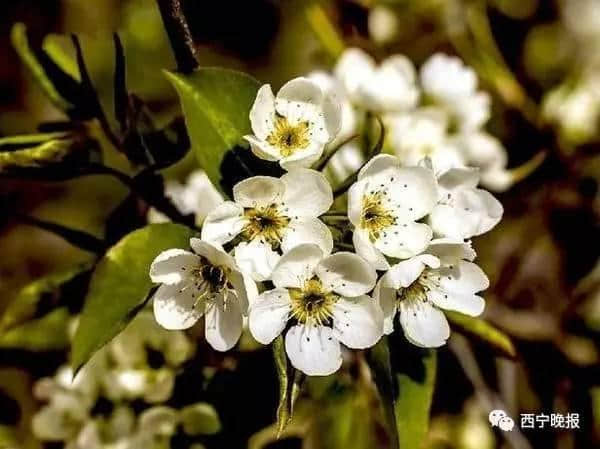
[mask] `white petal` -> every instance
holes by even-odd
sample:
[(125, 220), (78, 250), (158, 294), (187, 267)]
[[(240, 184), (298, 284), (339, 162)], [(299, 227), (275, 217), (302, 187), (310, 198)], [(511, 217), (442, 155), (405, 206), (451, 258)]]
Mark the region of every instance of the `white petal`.
[(400, 162), (398, 158), (394, 156), (386, 154), (379, 154), (372, 158), (360, 171), (358, 175), (358, 180), (361, 180), (367, 177), (371, 177), (387, 173), (390, 169), (394, 170), (400, 168)]
[(273, 146), (266, 141), (258, 139), (254, 136), (250, 135), (243, 136), (244, 138), (250, 145), (250, 149), (254, 155), (261, 159), (269, 161), (278, 161), (282, 157), (279, 149)]
[(438, 268), (440, 265), (440, 260), (434, 256), (425, 254), (413, 257), (407, 260), (402, 261), (391, 267), (389, 271), (386, 274), (386, 284), (396, 289), (409, 287), (414, 281), (416, 281), (426, 267)]
[(291, 170), (297, 168), (305, 168), (310, 166), (320, 158), (324, 150), (324, 144), (313, 140), (306, 148), (297, 150), (292, 155), (281, 158), (280, 165), (286, 170)]
[(300, 168), (291, 170), (280, 178), (285, 185), (285, 191), (283, 195), (283, 204), (289, 209), (288, 216), (301, 216), (316, 217), (326, 212), (330, 208), (333, 201), (333, 195), (331, 186), (323, 174), (315, 170)]
[(428, 302), (416, 300), (404, 300), (400, 302), (400, 321), (406, 337), (412, 343), (421, 347), (438, 347), (444, 345), (450, 334), (450, 329), (447, 321), (443, 313)]
[(214, 299), (214, 303), (207, 311), (205, 319), (205, 333), (207, 342), (217, 351), (226, 351), (232, 348), (237, 342), (242, 332), (243, 323), (242, 312), (239, 302), (234, 296), (231, 296), (225, 301), (223, 295), (220, 295)]
[(438, 183), (442, 192), (440, 196), (443, 197), (445, 192), (442, 190), (452, 191), (459, 188), (465, 188), (472, 189), (476, 188), (479, 182), (479, 170), (477, 169), (465, 167), (458, 167), (456, 168), (452, 168), (444, 172), (438, 179)]
[(471, 316), (479, 316), (484, 311), (485, 305), (485, 301), (480, 296), (472, 294), (460, 294), (433, 289), (427, 292), (427, 298), (438, 307), (447, 310), (453, 310)]
[(386, 335), (388, 335), (392, 333), (394, 329), (394, 319), (398, 308), (397, 291), (395, 288), (391, 288), (387, 285), (387, 273), (385, 273), (375, 287), (373, 295), (375, 300), (378, 302), (383, 314), (383, 330)]
[(175, 284), (180, 282), (187, 277), (193, 268), (199, 264), (199, 258), (194, 253), (180, 249), (170, 249), (160, 253), (153, 261), (150, 268), (150, 277), (152, 281), (156, 283)]
[(461, 240), (456, 240), (445, 238), (442, 239), (435, 239), (431, 241), (429, 247), (427, 248), (427, 252), (435, 256), (441, 260), (442, 265), (452, 265), (457, 264), (459, 260), (464, 259), (470, 261), (475, 260), (476, 254), (472, 247), (470, 242), (464, 242)]
[(387, 270), (390, 266), (385, 257), (370, 241), (368, 235), (363, 231), (359, 229), (355, 229), (353, 236), (353, 243), (357, 254), (366, 260), (377, 270)]
[(368, 54), (357, 48), (351, 48), (344, 51), (338, 60), (334, 70), (335, 76), (339, 79), (350, 96), (355, 100), (357, 99), (358, 89), (373, 76), (375, 68), (375, 61)]
[(364, 295), (356, 298), (342, 298), (334, 305), (333, 314), (333, 336), (349, 348), (358, 349), (362, 349), (370, 347), (376, 344), (383, 334), (384, 318), (383, 313), (377, 302), (368, 296)]
[(426, 249), (433, 235), (430, 227), (426, 224), (411, 222), (388, 226), (373, 243), (376, 248), (384, 254), (390, 257), (401, 258), (408, 258), (420, 253)]
[(439, 283), (442, 290), (448, 292), (463, 294), (472, 294), (489, 288), (489, 281), (487, 277), (480, 267), (471, 262), (463, 261), (459, 261), (458, 264), (448, 267), (443, 267), (437, 270), (440, 277)]
[(245, 208), (265, 207), (280, 202), (285, 190), (285, 185), (280, 179), (267, 176), (256, 176), (244, 180), (236, 184), (233, 189), (233, 196), (236, 203)]
[(275, 112), (275, 99), (272, 91), (270, 85), (265, 84), (258, 90), (256, 98), (249, 115), (253, 132), (260, 140), (265, 140), (271, 132), (273, 128)]
[(284, 253), (301, 244), (310, 243), (315, 244), (321, 248), (323, 254), (327, 254), (331, 253), (333, 246), (333, 240), (331, 232), (327, 226), (317, 218), (305, 217), (291, 220), (287, 227), (282, 239), (281, 248)]
[(213, 242), (222, 245), (230, 241), (241, 232), (246, 223), (243, 215), (244, 211), (242, 206), (230, 201), (227, 201), (218, 206), (211, 212), (206, 217), (202, 226), (201, 236), (202, 240)]
[(473, 70), (465, 65), (460, 59), (443, 54), (437, 53), (430, 57), (423, 65), (420, 72), (421, 82), (424, 90), (429, 94), (445, 101), (451, 101), (471, 95), (475, 91), (477, 84), (477, 79)]
[(206, 258), (211, 264), (226, 267), (237, 270), (237, 266), (233, 258), (223, 250), (223, 248), (219, 245), (208, 242), (198, 238), (190, 238), (190, 244), (195, 253)]
[(348, 210), (348, 217), (351, 223), (356, 226), (360, 224), (362, 215), (363, 203), (366, 188), (367, 188), (369, 183), (368, 179), (356, 181), (349, 189), (348, 192), (348, 198), (347, 202)]
[(288, 321), (291, 305), (289, 294), (287, 290), (282, 288), (278, 288), (262, 293), (250, 309), (248, 322), (250, 331), (255, 339), (262, 344), (270, 344), (276, 337), (282, 333)]
[[(284, 104), (283, 101), (306, 103), (317, 106), (321, 105), (323, 98), (323, 91), (317, 83), (305, 77), (298, 77), (287, 82), (281, 87), (277, 94), (276, 100), (281, 100), (277, 103)], [(284, 110), (277, 110), (282, 115), (287, 116)]]
[(340, 367), (342, 363), (341, 347), (338, 340), (334, 337), (332, 329), (324, 326), (314, 326), (296, 325), (287, 332), (285, 339), (285, 343), (286, 351), (292, 365), (296, 368), (308, 375), (317, 376), (324, 376), (329, 375), (337, 371)]
[(372, 290), (375, 285), (377, 279), (377, 275), (375, 271), (369, 263), (358, 255), (348, 252), (339, 252), (327, 257), (320, 262), (315, 271), (318, 276), (326, 287), (345, 297), (355, 297), (363, 295)]
[(254, 280), (259, 282), (267, 280), (270, 277), (273, 270), (280, 258), (280, 255), (272, 249), (270, 245), (258, 239), (255, 239), (250, 242), (242, 242), (237, 245), (235, 249), (235, 259), (237, 264), (241, 270), (249, 274)]
[(337, 97), (329, 94), (325, 94), (322, 105), (324, 125), (328, 135), (327, 143), (333, 141), (339, 133), (342, 128), (342, 121), (345, 114), (347, 119), (347, 113), (344, 113), (343, 105), (342, 105)]
[(155, 319), (163, 328), (171, 330), (178, 330), (190, 328), (200, 319), (204, 312), (204, 301), (200, 301), (196, 304), (199, 295), (198, 291), (192, 283), (185, 284), (182, 283), (173, 285), (161, 285), (153, 296), (153, 307)]
[(396, 170), (393, 174), (393, 180), (389, 187), (383, 187), (387, 189), (390, 206), (396, 208), (399, 212), (400, 216), (405, 220), (417, 220), (430, 213), (438, 200), (437, 183), (433, 171), (423, 167), (406, 167)]
[(231, 283), (235, 291), (235, 294), (239, 303), (242, 314), (246, 315), (250, 304), (254, 302), (258, 296), (258, 289), (253, 279), (248, 275), (237, 271), (233, 271), (228, 274), (228, 279)]
[(272, 281), (276, 287), (283, 288), (298, 288), (302, 286), (304, 282), (313, 277), (315, 268), (323, 257), (324, 253), (317, 245), (311, 244), (304, 244), (295, 247), (281, 257), (272, 274)]

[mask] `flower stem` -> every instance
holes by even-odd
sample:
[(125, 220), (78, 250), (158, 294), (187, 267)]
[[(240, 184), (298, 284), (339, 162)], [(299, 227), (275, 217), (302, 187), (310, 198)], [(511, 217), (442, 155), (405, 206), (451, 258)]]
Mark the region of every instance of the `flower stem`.
[(337, 146), (326, 153), (313, 165), (313, 169), (320, 171), (324, 169), (333, 156), (345, 145), (359, 136), (355, 134), (340, 142)]
[(181, 0), (157, 0), (164, 25), (166, 31), (177, 63), (177, 70), (182, 73), (191, 73), (199, 66), (196, 48), (193, 42), (192, 36), (181, 4)]

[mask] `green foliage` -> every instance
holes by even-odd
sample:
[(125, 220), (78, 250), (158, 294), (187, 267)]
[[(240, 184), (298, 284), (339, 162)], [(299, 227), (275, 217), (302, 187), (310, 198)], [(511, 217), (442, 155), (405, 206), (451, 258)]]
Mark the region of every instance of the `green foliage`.
[(395, 345), (393, 354), (388, 343), (388, 338), (384, 337), (370, 352), (370, 362), (381, 399), (389, 430), (392, 436), (392, 447), (403, 449), (420, 449), (428, 431), (430, 409), (435, 385), (437, 359), (435, 350), (410, 347), (405, 344)]
[(192, 436), (201, 435), (210, 435), (218, 433), (221, 429), (221, 425), (219, 417), (213, 406), (207, 403), (197, 403), (183, 408), (180, 412), (180, 417), (182, 426), (185, 433)]
[(100, 161), (101, 157), (100, 151), (95, 141), (72, 133), (41, 133), (43, 134), (20, 135), (7, 137), (0, 139), (0, 175), (49, 179), (67, 179), (82, 174), (86, 167), (93, 163)]
[(64, 287), (77, 277), (91, 268), (91, 264), (87, 263), (63, 271), (52, 273), (46, 276), (40, 278), (23, 287), (17, 296), (8, 306), (0, 319), (0, 332), (6, 331), (19, 325), (39, 314), (41, 308), (50, 307), (60, 303), (61, 297)]
[(33, 50), (30, 46), (27, 37), (26, 26), (22, 23), (17, 23), (12, 27), (11, 36), (13, 46), (23, 62), (27, 67), (36, 81), (54, 105), (60, 109), (66, 110), (73, 106), (68, 100), (63, 97), (56, 87), (53, 80), (51, 80), (42, 64)]
[(472, 317), (453, 311), (445, 311), (450, 322), (468, 334), (475, 336), (488, 344), (505, 356), (512, 357), (516, 357), (516, 350), (512, 342), (508, 336), (484, 320), (479, 318)]
[(29, 321), (21, 325), (14, 327), (7, 331), (2, 333), (0, 337), (0, 348), (14, 348), (25, 349), (33, 351), (41, 351), (65, 349), (69, 343), (68, 332), (67, 332), (70, 315), (66, 307), (61, 307), (49, 313), (42, 318)]
[(226, 153), (235, 147), (244, 143), (243, 136), (251, 133), (249, 114), (260, 84), (257, 80), (243, 73), (231, 70), (218, 68), (202, 68), (188, 75), (166, 72), (167, 76), (179, 94), (192, 147), (201, 166), (215, 185), (220, 187), (221, 175), (219, 169)]
[(149, 277), (149, 268), (153, 260), (160, 252), (170, 248), (189, 248), (189, 240), (193, 235), (193, 231), (185, 226), (171, 223), (149, 225), (128, 234), (109, 250), (98, 264), (94, 272), (76, 333), (72, 345), (71, 363), (74, 369), (78, 370), (89, 360), (92, 355), (121, 331), (135, 315), (153, 285)]

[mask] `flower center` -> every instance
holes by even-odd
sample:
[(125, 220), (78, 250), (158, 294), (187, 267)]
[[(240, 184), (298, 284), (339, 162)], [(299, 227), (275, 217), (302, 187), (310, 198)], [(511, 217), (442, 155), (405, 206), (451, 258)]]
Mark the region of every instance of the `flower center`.
[(325, 290), (321, 282), (318, 278), (314, 277), (303, 284), (302, 288), (295, 288), (289, 289), (292, 305), (291, 312), (291, 316), (296, 319), (299, 323), (311, 323), (319, 325), (324, 325), (333, 317), (333, 306), (339, 298), (336, 294)]
[(368, 231), (370, 240), (373, 241), (378, 239), (382, 230), (396, 223), (396, 218), (387, 210), (386, 210), (382, 204), (383, 192), (376, 192), (364, 196), (363, 200), (362, 213), (360, 224), (360, 227)]
[(273, 246), (278, 246), (283, 236), (283, 232), (290, 220), (287, 216), (282, 215), (275, 204), (273, 204), (265, 207), (253, 208), (246, 209), (244, 214), (247, 219), (247, 223), (242, 232), (244, 238), (249, 241), (259, 237), (263, 239)]
[(398, 300), (419, 301), (426, 302), (428, 301), (427, 294), (431, 289), (439, 289), (440, 273), (426, 268), (417, 279), (409, 287), (403, 288), (398, 291)]
[(202, 257), (201, 258), (199, 265), (191, 271), (194, 281), (193, 286), (198, 295), (196, 299), (196, 303), (203, 299), (211, 299), (216, 294), (228, 287), (228, 279), (227, 274), (229, 270), (228, 268), (211, 264), (206, 258)]
[(275, 120), (273, 132), (266, 138), (267, 142), (273, 146), (278, 148), (282, 156), (286, 157), (290, 156), (299, 149), (306, 148), (309, 144), (309, 123), (306, 121), (302, 121), (294, 125), (289, 122), (284, 116), (277, 116)]

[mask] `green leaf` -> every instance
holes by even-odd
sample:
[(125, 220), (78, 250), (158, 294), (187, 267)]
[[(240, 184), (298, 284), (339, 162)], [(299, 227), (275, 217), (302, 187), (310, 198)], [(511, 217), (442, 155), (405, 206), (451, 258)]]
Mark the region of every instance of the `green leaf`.
[(243, 136), (251, 133), (249, 112), (254, 102), (260, 83), (253, 78), (243, 73), (227, 69), (217, 68), (202, 68), (188, 75), (166, 72), (167, 77), (178, 92), (181, 102), (192, 147), (201, 166), (215, 185), (220, 186), (221, 175), (219, 170), (224, 155), (238, 145), (244, 145)]
[(0, 320), (0, 333), (21, 324), (35, 316), (42, 301), (54, 305), (60, 301), (61, 291), (62, 287), (78, 276), (91, 268), (91, 263), (86, 263), (68, 269), (63, 271), (52, 273), (34, 281), (22, 288), (14, 300), (12, 300), (4, 312)]
[(203, 435), (210, 435), (218, 433), (221, 429), (221, 425), (219, 417), (213, 406), (207, 403), (198, 403), (184, 407), (180, 412), (180, 417), (182, 426), (185, 433), (192, 436)]
[(383, 406), (389, 429), (392, 436), (392, 447), (403, 449), (420, 449), (426, 436), (428, 430), (430, 409), (435, 385), (437, 359), (435, 350), (417, 348), (403, 341), (391, 350), (388, 338), (384, 337), (370, 352), (370, 363)]
[(91, 139), (67, 133), (45, 133), (38, 134), (11, 136), (0, 139), (0, 175), (4, 175), (16, 177), (29, 177), (49, 179), (66, 179), (76, 176), (81, 175), (83, 170), (91, 164), (100, 161), (101, 155), (97, 142)]
[(190, 229), (181, 225), (170, 223), (150, 225), (132, 232), (123, 238), (105, 254), (94, 271), (80, 320), (72, 345), (71, 363), (75, 370), (81, 368), (93, 354), (119, 333), (130, 321), (153, 285), (149, 277), (149, 268), (154, 258), (161, 252), (170, 248), (189, 248), (189, 240), (195, 233)]
[(39, 319), (33, 320), (4, 332), (0, 336), (0, 348), (14, 348), (25, 349), (33, 351), (58, 350), (68, 347), (69, 341), (67, 330), (70, 317), (67, 307), (62, 307), (49, 313), (45, 316)]
[(469, 316), (453, 311), (445, 311), (446, 315), (451, 323), (459, 328), (463, 331), (478, 338), (487, 343), (504, 355), (512, 358), (516, 357), (516, 350), (510, 338), (505, 334), (484, 320), (482, 319)]
[(30, 46), (27, 37), (26, 26), (22, 23), (16, 23), (13, 27), (11, 33), (11, 38), (13, 46), (23, 62), (27, 67), (36, 81), (55, 106), (65, 111), (73, 106), (60, 94), (52, 80), (48, 76), (45, 69)]

